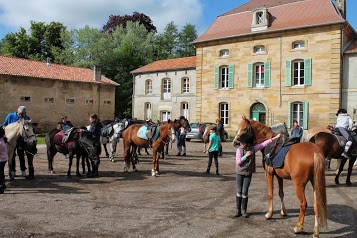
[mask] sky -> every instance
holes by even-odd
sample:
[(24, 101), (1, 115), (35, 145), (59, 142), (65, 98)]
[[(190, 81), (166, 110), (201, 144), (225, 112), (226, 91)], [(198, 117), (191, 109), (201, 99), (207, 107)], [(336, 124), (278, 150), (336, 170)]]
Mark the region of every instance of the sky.
[[(162, 32), (166, 25), (172, 21), (178, 26), (179, 30), (187, 23), (194, 24), (199, 35), (203, 34), (216, 17), (249, 1), (250, 0), (0, 0), (0, 40), (8, 33), (17, 32), (22, 27), (28, 30), (30, 25), (30, 21), (43, 22), (49, 23), (53, 21), (60, 22), (69, 29), (77, 28), (81, 28), (87, 25), (92, 27), (101, 28), (105, 25), (110, 15), (132, 15), (135, 11), (149, 16), (157, 28), (158, 32)], [(357, 14), (352, 14), (357, 8), (357, 0), (347, 0), (347, 20), (357, 32)]]

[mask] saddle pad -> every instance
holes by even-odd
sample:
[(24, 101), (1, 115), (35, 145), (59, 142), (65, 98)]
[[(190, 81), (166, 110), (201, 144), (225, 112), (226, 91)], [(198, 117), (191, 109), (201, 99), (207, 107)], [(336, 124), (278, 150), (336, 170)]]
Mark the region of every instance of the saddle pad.
[[(140, 127), (137, 133), (137, 136), (142, 139), (147, 140), (148, 140), (146, 133), (147, 129), (147, 127), (148, 126), (144, 125)], [(159, 135), (159, 131), (156, 126), (155, 128), (155, 132), (151, 139), (151, 141), (155, 141), (158, 137)]]
[(279, 168), (283, 166), (284, 160), (286, 155), (290, 149), (291, 145), (288, 146), (282, 147), (276, 155), (276, 156), (273, 157), (273, 159), (270, 159), (266, 157), (264, 159), (266, 164), (273, 167), (274, 168)]
[(55, 145), (63, 146), (63, 142), (62, 140), (64, 135), (64, 131), (60, 130), (62, 131), (60, 131), (54, 135), (53, 141)]

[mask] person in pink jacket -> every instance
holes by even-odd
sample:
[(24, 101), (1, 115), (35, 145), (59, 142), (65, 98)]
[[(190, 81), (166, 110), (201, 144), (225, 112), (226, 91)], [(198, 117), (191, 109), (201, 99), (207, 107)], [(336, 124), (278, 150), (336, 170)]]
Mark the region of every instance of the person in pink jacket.
[(8, 160), (8, 152), (7, 143), (7, 139), (5, 136), (5, 132), (4, 128), (0, 125), (0, 194), (3, 194), (6, 187), (5, 184), (5, 178), (4, 169), (5, 165)]
[(240, 145), (237, 149), (236, 154), (236, 176), (237, 188), (236, 199), (237, 213), (234, 217), (238, 217), (242, 216), (246, 218), (248, 217), (247, 211), (248, 197), (248, 192), (252, 177), (252, 174), (256, 171), (255, 158), (255, 152), (259, 151), (265, 147), (269, 144), (275, 139), (279, 138), (280, 134), (259, 144), (254, 145), (254, 136), (250, 133), (243, 133), (239, 138)]

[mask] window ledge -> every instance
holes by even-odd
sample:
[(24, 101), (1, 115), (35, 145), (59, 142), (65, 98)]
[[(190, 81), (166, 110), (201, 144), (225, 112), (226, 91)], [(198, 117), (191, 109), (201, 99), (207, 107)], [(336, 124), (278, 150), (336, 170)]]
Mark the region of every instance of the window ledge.
[(290, 52), (296, 52), (303, 51), (307, 51), (307, 49), (305, 48), (299, 48), (295, 49), (290, 49)]
[(231, 88), (218, 88), (219, 91), (227, 91), (231, 90)]
[(252, 89), (257, 90), (264, 90), (268, 88), (269, 87), (252, 87)]
[(265, 51), (261, 51), (263, 52), (256, 52), (254, 53), (253, 51), (252, 55), (254, 56), (263, 55), (267, 55), (267, 52)]

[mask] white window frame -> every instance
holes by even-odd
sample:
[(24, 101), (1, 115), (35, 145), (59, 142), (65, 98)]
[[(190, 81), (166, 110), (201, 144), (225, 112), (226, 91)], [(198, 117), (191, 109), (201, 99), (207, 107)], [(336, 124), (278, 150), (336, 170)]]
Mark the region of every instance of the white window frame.
[(228, 125), (229, 123), (229, 104), (226, 102), (221, 102), (219, 105), (219, 112), (220, 118), (223, 122), (224, 125)]
[(186, 77), (184, 78), (182, 78), (182, 93), (189, 93), (190, 91), (190, 79)]
[(256, 13), (256, 23), (257, 25), (261, 25), (265, 23), (264, 18), (264, 12), (260, 11)]
[(292, 48), (295, 49), (304, 49), (305, 47), (305, 42), (303, 41), (296, 41), (292, 43)]
[(292, 81), (292, 85), (295, 86), (304, 86), (305, 84), (305, 68), (304, 60), (295, 60), (293, 61), (292, 62), (292, 77), (293, 77)]
[(164, 121), (162, 122), (167, 121), (169, 120), (167, 119), (171, 119), (171, 112), (169, 111), (161, 111), (160, 113), (161, 117), (161, 121)]
[(258, 53), (265, 52), (265, 46), (261, 45), (257, 46), (255, 46), (254, 49), (254, 53)]
[(229, 67), (227, 66), (222, 66), (219, 68), (220, 76), (219, 74), (220, 78), (219, 82), (220, 84), (220, 88), (224, 89), (230, 87), (228, 86), (229, 84)]
[[(258, 63), (254, 64), (254, 83), (255, 87), (264, 87), (265, 85), (265, 67), (264, 63)], [(263, 69), (263, 73), (262, 71)]]
[(144, 108), (145, 106), (145, 118), (146, 120), (151, 119), (152, 119), (151, 116), (151, 111), (152, 109), (151, 104), (150, 102), (146, 102)]
[(224, 50), (220, 50), (220, 57), (226, 57), (230, 55), (230, 51), (227, 49), (222, 49)]
[(292, 110), (291, 111), (292, 115), (291, 116), (292, 120), (291, 125), (293, 124), (292, 122), (296, 121), (300, 124), (298, 125), (304, 125), (303, 121), (304, 119), (304, 107), (303, 102), (292, 102), (291, 105)]
[(185, 117), (185, 118), (189, 120), (189, 106), (188, 102), (182, 102), (181, 105), (181, 115)]
[(145, 87), (146, 85), (145, 90), (145, 94), (152, 94), (152, 80), (149, 79), (147, 80), (146, 81)]
[(162, 96), (163, 100), (169, 100), (171, 97), (171, 79), (166, 78), (161, 82), (163, 82), (162, 85), (162, 92), (163, 92)]

